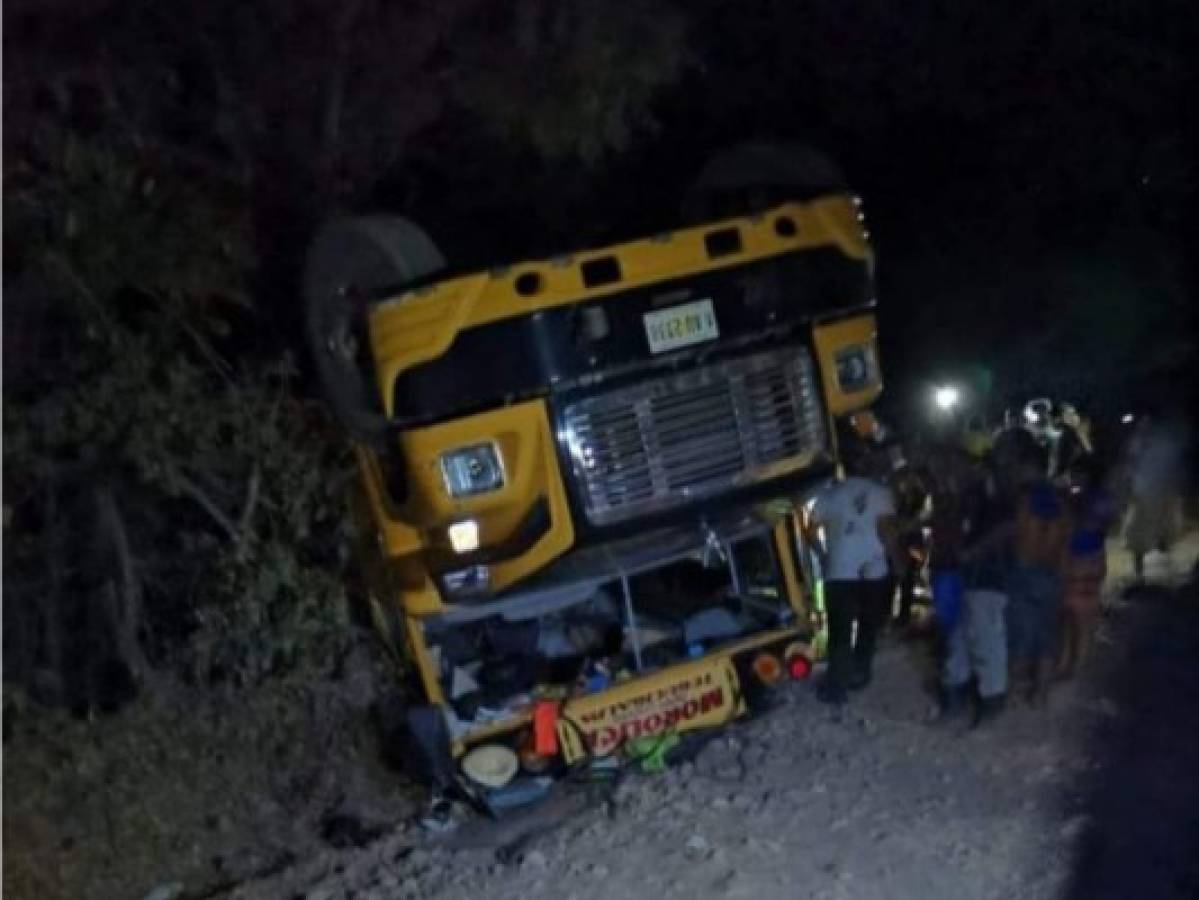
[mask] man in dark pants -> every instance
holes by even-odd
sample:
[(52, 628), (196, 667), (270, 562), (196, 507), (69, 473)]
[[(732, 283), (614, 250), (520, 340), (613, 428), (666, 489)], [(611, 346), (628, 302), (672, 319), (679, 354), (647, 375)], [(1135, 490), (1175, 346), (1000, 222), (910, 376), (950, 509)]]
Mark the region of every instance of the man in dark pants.
[(847, 691), (864, 688), (870, 681), (877, 634), (889, 617), (895, 577), (902, 577), (904, 564), (897, 534), (895, 497), (883, 478), (885, 458), (880, 453), (863, 450), (847, 460), (848, 477), (833, 483), (818, 497), (812, 513), (813, 524), (821, 531), (826, 552), (823, 565), (825, 606), (828, 626), (828, 671), (817, 692), (818, 700), (839, 705), (847, 700)]

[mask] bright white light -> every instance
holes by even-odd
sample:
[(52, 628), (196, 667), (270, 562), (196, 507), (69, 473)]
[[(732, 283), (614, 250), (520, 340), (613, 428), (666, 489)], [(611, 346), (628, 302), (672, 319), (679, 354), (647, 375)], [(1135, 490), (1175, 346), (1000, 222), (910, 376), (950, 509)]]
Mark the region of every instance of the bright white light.
[(1131, 413), (1127, 413), (1123, 415), (1121, 420), (1123, 424), (1127, 425), (1133, 423), (1135, 419), (1135, 415)]
[(477, 521), (470, 519), (449, 525), (448, 534), (452, 547), (456, 553), (467, 553), (479, 549), (479, 529)]
[(956, 387), (950, 386), (943, 386), (937, 388), (934, 393), (934, 402), (939, 409), (947, 411), (952, 409), (959, 401), (960, 397), (960, 393)]

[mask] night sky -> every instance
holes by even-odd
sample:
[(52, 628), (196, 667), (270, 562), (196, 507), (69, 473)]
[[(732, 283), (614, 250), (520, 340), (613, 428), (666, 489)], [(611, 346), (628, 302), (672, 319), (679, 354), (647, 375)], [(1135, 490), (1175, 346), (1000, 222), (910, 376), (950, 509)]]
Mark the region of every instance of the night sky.
[[(530, 9), (548, 16), (554, 4), (497, 4), (449, 0), (442, 6), (391, 4), (363, 7), (379, 18), (354, 49), (356, 89), (375, 93), (351, 131), (358, 143), (383, 145), (383, 154), (362, 153), (352, 207), (405, 213), (429, 230), (456, 267), (486, 266), (601, 244), (678, 225), (679, 199), (711, 153), (744, 140), (808, 142), (839, 161), (864, 203), (879, 261), (878, 286), (889, 405), (905, 417), (933, 379), (954, 378), (973, 386), (992, 416), (1006, 404), (1046, 392), (1078, 403), (1117, 406), (1178, 389), (1180, 372), (1193, 370), (1196, 206), (1195, 46), (1199, 46), (1199, 14), (1188, 0), (1071, 0), (1050, 4), (861, 0), (644, 2), (629, 17), (654, 30), (665, 10), (684, 23), (675, 49), (683, 62), (659, 85), (623, 143), (591, 159), (549, 155), (483, 127), (489, 106), (518, 123), (525, 108), (557, 102), (568, 88), (533, 72), (510, 97), (489, 98), (486, 66), (520, 58), (518, 19)], [(328, 55), (327, 8), (261, 3), (249, 14), (236, 4), (157, 4), (62, 0), (50, 6), (20, 0), (6, 9), (7, 56), (47, 83), (72, 71), (102, 96), (110, 65), (146, 95), (149, 112), (184, 153), (224, 167), (237, 149), (223, 134), (222, 86), (207, 68), (221, 58), (260, 140), (255, 164), (270, 175), (305, 168), (290, 112), (320, 92), (320, 60)], [(297, 212), (297, 198), (312, 193), (301, 177), (286, 185), (258, 184), (251, 199), (260, 228), (276, 246), (262, 249), (261, 298), (285, 333), (304, 246), (329, 203)], [(631, 39), (578, 81), (636, 69), (647, 49)], [(167, 114), (153, 108), (166, 69), (175, 87)], [(404, 110), (396, 138), (390, 138), (378, 110)], [(429, 46), (410, 52), (413, 32)]]
[[(1177, 387), (1177, 363), (1164, 375), (1155, 370), (1166, 344), (1187, 344), (1167, 355), (1194, 354), (1191, 313), (1195, 286), (1191, 234), (1196, 231), (1196, 135), (1193, 117), (1194, 48), (1199, 42), (1195, 11), (1186, 2), (1020, 4), (915, 2), (702, 4), (690, 31), (696, 44), (693, 68), (656, 105), (657, 128), (624, 154), (587, 171), (569, 167), (548, 179), (568, 186), (565, 213), (545, 191), (545, 165), (532, 159), (505, 160), (504, 185), (495, 185), (487, 164), (468, 159), (445, 187), (470, 185), (477, 209), (451, 220), (436, 190), (423, 214), (439, 239), (520, 257), (668, 226), (680, 194), (712, 151), (747, 137), (809, 142), (837, 159), (862, 197), (877, 251), (883, 351), (890, 381), (888, 404), (902, 417), (923, 400), (929, 379), (948, 377), (991, 387), (990, 415), (1009, 402), (1045, 393), (1097, 407), (1139, 402), (1162, 377)], [(508, 178), (529, 184), (529, 195), (510, 194)], [(1099, 373), (1092, 364), (1096, 352), (1115, 365)]]

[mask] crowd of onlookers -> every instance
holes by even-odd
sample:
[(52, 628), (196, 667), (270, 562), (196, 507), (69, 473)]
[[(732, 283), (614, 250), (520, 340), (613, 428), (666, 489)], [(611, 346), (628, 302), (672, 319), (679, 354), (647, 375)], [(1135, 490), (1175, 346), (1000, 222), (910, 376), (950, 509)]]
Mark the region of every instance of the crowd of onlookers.
[(1145, 419), (1131, 430), (1119, 451), (1098, 455), (1079, 416), (1067, 407), (1048, 442), (1037, 429), (1021, 424), (984, 436), (972, 431), (919, 451), (898, 467), (885, 453), (863, 451), (846, 458), (847, 477), (821, 492), (812, 510), (812, 523), (821, 533), (829, 667), (817, 695), (835, 705), (869, 682), (876, 636), (889, 619), (898, 592), (898, 624), (907, 624), (919, 580), (928, 585), (939, 644), (940, 687), (936, 717), (944, 719), (969, 711), (976, 726), (997, 715), (1012, 696), (1042, 706), (1054, 681), (1069, 678), (1089, 653), (1106, 582), (1108, 539), (1122, 530), (1136, 577), (1143, 578), (1145, 555), (1154, 550), (1168, 550), (1181, 526), (1184, 435), (1177, 425)]

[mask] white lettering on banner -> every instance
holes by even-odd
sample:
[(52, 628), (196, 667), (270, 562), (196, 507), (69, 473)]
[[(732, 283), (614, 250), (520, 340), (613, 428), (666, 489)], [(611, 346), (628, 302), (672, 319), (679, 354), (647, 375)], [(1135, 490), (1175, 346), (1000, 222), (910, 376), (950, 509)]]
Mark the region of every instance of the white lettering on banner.
[(717, 687), (698, 698), (660, 713), (655, 712), (639, 718), (635, 717), (621, 722), (591, 729), (585, 729), (583, 733), (591, 752), (598, 754), (607, 753), (625, 741), (654, 735), (670, 729), (697, 717), (725, 707), (727, 700), (726, 693), (722, 687)]
[(732, 704), (732, 694), (726, 678), (718, 678), (712, 670), (697, 676), (596, 708), (580, 712), (577, 719), (582, 736), (590, 752), (601, 755), (608, 753), (625, 741), (654, 735), (693, 723), (692, 728), (704, 724), (718, 724), (714, 720)]

